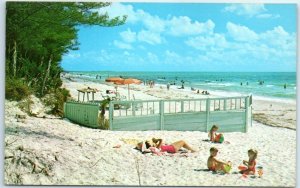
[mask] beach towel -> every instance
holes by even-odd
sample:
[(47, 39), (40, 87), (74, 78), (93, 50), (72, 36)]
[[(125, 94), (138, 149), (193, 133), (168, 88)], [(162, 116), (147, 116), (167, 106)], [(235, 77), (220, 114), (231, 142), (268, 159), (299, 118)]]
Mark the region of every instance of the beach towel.
[(127, 144), (134, 145), (135, 146), (139, 143), (143, 141), (138, 139), (132, 138), (121, 138), (120, 140)]

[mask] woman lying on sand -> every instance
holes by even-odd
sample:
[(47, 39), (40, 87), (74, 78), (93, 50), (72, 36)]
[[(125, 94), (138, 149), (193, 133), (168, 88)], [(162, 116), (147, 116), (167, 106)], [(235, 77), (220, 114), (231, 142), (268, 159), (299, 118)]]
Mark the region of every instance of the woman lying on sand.
[(181, 147), (182, 149), (182, 147), (191, 151), (191, 152), (195, 152), (195, 150), (190, 147), (184, 140), (177, 141), (169, 145), (163, 144), (163, 140), (161, 139), (152, 138), (152, 140), (151, 141), (147, 141), (144, 143), (142, 142), (137, 145), (137, 149), (141, 150), (143, 152), (149, 152), (153, 151), (150, 149), (156, 148), (160, 150), (161, 152), (176, 153), (178, 152)]

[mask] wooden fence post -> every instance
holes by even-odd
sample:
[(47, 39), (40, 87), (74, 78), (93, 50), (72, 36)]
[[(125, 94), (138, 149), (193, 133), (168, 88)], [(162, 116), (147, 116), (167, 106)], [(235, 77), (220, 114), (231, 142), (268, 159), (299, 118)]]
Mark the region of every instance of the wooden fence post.
[(249, 102), (250, 114), (250, 122), (252, 128), (252, 101), (253, 103), (252, 98), (252, 93), (249, 98)]
[(248, 115), (249, 111), (249, 99), (248, 95), (245, 99), (245, 132), (249, 131), (248, 130), (248, 121), (249, 113)]
[(159, 108), (160, 114), (160, 130), (164, 130), (164, 101), (161, 101), (160, 99), (159, 103), (160, 109)]
[(185, 112), (184, 111), (184, 102), (185, 101), (181, 100), (181, 113)]
[(210, 116), (209, 118), (210, 110), (210, 100), (211, 99), (207, 98), (206, 103), (206, 132), (208, 132), (209, 128), (208, 129), (209, 124), (209, 120)]
[(110, 101), (109, 104), (109, 126), (110, 130), (113, 130), (113, 110), (114, 104), (113, 106), (112, 101)]
[(64, 114), (63, 117), (66, 118), (67, 117), (66, 112), (67, 114), (66, 106), (66, 102), (64, 102), (64, 105), (63, 110)]

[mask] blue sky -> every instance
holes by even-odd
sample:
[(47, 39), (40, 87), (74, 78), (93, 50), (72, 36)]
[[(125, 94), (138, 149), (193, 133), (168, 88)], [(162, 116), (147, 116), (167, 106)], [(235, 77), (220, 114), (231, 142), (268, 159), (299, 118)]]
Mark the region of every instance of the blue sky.
[(114, 3), (110, 6), (97, 10), (101, 14), (107, 12), (110, 17), (127, 15), (128, 19), (124, 25), (110, 28), (97, 26), (87, 27), (80, 26), (78, 36), (80, 46), (78, 51), (71, 51), (64, 56), (61, 64), (65, 70), (74, 71), (218, 71), (277, 71), (281, 72), (296, 71), (296, 5), (292, 4), (216, 4), (194, 3)]

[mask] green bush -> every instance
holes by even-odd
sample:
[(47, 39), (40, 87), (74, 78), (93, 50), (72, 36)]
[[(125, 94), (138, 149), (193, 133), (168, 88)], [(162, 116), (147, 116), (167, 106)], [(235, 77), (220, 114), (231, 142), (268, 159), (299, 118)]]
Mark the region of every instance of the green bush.
[(30, 89), (22, 80), (18, 79), (7, 78), (6, 80), (5, 89), (5, 98), (9, 100), (12, 100), (19, 101), (26, 98), (31, 94), (31, 90)]
[(107, 100), (103, 100), (100, 105), (101, 112), (100, 113), (98, 117), (98, 124), (100, 129), (108, 130), (109, 128), (109, 120), (105, 118), (105, 110), (110, 101), (109, 99), (105, 99)]
[(104, 117), (101, 117), (99, 114), (98, 120), (98, 124), (100, 129), (104, 130), (108, 130), (109, 128), (109, 120)]
[(31, 97), (28, 97), (18, 103), (19, 108), (23, 111), (27, 113), (28, 115), (32, 115), (31, 112), (31, 106), (33, 103), (33, 101), (29, 98)]
[(45, 96), (43, 100), (46, 106), (50, 107), (51, 109), (49, 113), (54, 115), (63, 116), (63, 111), (64, 103), (70, 96), (69, 90), (68, 90), (64, 88), (59, 88), (53, 91), (49, 94)]

